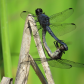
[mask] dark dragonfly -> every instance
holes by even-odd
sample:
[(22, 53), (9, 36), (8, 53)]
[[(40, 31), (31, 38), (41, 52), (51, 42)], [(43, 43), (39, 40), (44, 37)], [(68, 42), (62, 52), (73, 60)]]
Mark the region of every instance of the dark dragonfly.
[(69, 32), (75, 29), (76, 27), (74, 23), (61, 23), (63, 24), (59, 23), (65, 20), (72, 14), (74, 10), (71, 8), (67, 9), (62, 12), (54, 14), (49, 17), (46, 15), (44, 15), (46, 14), (42, 12), (44, 11), (40, 8), (38, 8), (34, 11), (36, 12), (36, 16), (33, 14), (29, 12), (25, 11), (23, 11), (20, 15), (24, 20), (26, 18), (28, 14), (32, 14), (34, 17), (38, 17), (37, 18), (36, 22), (39, 22), (41, 27), (46, 31), (48, 31), (49, 34), (59, 43), (64, 46), (65, 50), (68, 50), (68, 46), (62, 41), (57, 38), (56, 36), (60, 35), (60, 36)]

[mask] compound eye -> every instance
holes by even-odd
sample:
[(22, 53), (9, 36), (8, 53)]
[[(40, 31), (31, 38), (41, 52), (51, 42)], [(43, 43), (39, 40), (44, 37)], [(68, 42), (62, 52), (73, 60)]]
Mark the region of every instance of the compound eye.
[(42, 13), (42, 9), (41, 8), (37, 8), (35, 11), (37, 16), (38, 15), (41, 13)]

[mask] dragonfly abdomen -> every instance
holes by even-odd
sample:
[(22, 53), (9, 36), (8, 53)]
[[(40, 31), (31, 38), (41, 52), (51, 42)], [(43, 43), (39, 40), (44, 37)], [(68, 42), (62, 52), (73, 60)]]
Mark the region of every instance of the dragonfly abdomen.
[(65, 50), (68, 50), (68, 46), (63, 42), (57, 38), (48, 25), (47, 27), (46, 25), (46, 32), (47, 30), (49, 34), (58, 42), (62, 45), (64, 46)]

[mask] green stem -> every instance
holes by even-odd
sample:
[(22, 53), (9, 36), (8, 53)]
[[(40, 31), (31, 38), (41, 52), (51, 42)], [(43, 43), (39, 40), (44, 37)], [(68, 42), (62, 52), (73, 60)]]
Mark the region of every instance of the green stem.
[(0, 4), (1, 2), (0, 7), (1, 5), (1, 13), (0, 11), (1, 15), (1, 34), (2, 46), (2, 50), (4, 65), (4, 71), (5, 77), (12, 77), (12, 72), (11, 63), (11, 59), (10, 50), (8, 36), (8, 25), (7, 12), (7, 7), (6, 0), (1, 0)]

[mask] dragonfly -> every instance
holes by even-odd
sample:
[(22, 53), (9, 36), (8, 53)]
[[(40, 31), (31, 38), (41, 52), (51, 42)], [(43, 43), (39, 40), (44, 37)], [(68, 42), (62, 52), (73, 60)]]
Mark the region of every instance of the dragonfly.
[(65, 50), (67, 51), (68, 50), (68, 46), (62, 41), (57, 38), (57, 36), (60, 36), (70, 32), (75, 29), (76, 29), (76, 25), (73, 23), (60, 23), (62, 22), (72, 15), (73, 11), (74, 12), (73, 8), (69, 8), (59, 13), (54, 14), (49, 17), (44, 13), (43, 14), (43, 10), (41, 8), (37, 8), (35, 11), (35, 14), (33, 14), (27, 11), (22, 11), (20, 15), (22, 19), (25, 19), (26, 18), (28, 14), (32, 14), (33, 16), (37, 18), (36, 21), (37, 22), (41, 23), (40, 24), (40, 30), (42, 27), (45, 31), (49, 31), (47, 32), (59, 43), (64, 46)]

